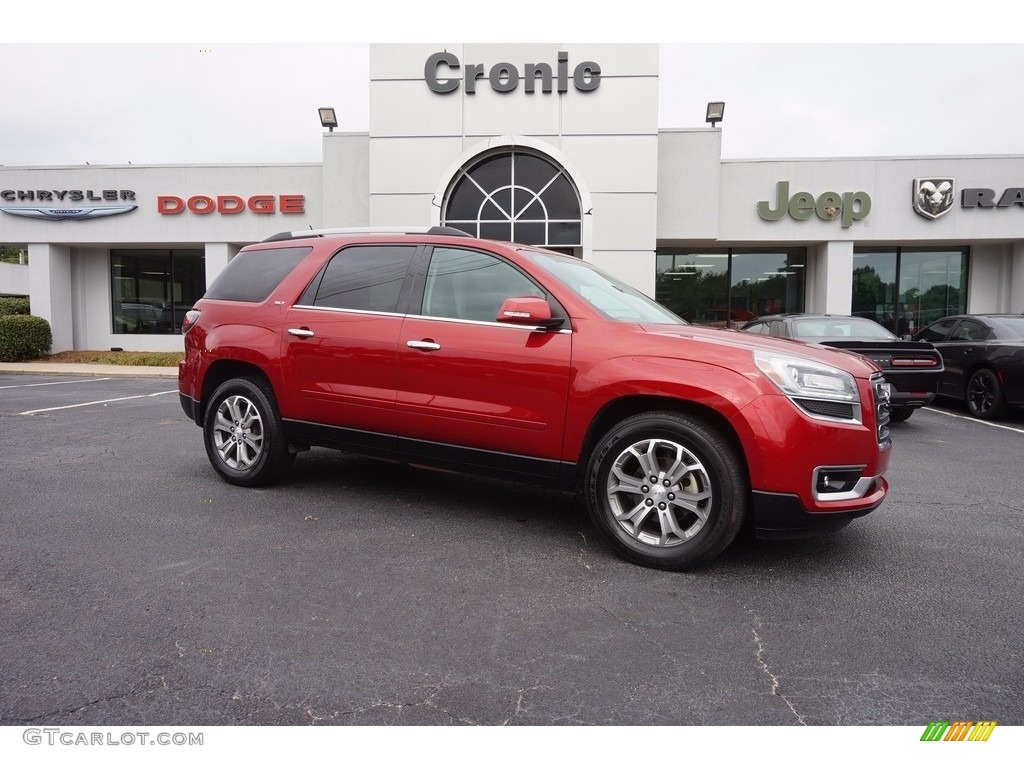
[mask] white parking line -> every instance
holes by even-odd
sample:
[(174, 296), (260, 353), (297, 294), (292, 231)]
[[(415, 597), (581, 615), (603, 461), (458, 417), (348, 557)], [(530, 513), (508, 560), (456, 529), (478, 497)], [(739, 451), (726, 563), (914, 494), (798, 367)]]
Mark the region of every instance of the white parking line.
[(101, 381), (110, 380), (112, 377), (102, 377), (104, 378), (99, 378), (80, 380), (65, 380), (53, 382), (16, 385), (12, 385), (0, 386), (0, 389), (32, 387), (56, 385), (64, 384), (79, 383)]
[(55, 407), (31, 410), (19, 413), (18, 415), (32, 415), (38, 413), (54, 411), (106, 403), (151, 397), (174, 393), (178, 393), (178, 389), (144, 395), (131, 396), (90, 402), (78, 404)]
[(970, 417), (959, 415), (928, 407), (924, 409), (934, 413), (945, 415), (951, 417), (970, 421), (992, 427), (1004, 429), (1024, 434), (1024, 429), (1018, 428)]

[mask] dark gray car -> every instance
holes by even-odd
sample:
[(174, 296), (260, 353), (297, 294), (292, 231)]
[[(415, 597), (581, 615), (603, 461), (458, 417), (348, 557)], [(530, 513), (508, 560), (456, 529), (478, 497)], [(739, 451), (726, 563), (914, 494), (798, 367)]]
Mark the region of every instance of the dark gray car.
[(972, 414), (981, 419), (994, 419), (1004, 415), (1008, 406), (1024, 406), (1024, 315), (995, 314), (952, 315), (937, 321), (919, 332), (915, 338), (934, 344), (944, 358), (945, 370), (939, 385), (939, 394), (963, 400)]

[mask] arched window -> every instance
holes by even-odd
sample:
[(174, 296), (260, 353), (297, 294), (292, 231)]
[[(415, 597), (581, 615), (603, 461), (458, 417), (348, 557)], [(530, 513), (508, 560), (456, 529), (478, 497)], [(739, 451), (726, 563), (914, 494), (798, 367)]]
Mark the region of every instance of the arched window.
[(442, 224), (460, 229), (476, 237), (563, 249), (582, 246), (581, 208), (578, 192), (565, 171), (546, 158), (520, 150), (511, 150), (477, 159), (463, 167), (454, 178), (445, 199), (442, 214)]

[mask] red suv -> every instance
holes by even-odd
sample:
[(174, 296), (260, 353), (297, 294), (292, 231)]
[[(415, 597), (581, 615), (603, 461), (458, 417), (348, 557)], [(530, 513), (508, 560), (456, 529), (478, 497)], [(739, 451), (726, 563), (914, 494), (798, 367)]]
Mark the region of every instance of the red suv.
[(281, 233), (239, 252), (185, 317), (185, 358), (178, 369), (182, 409), (204, 430), (205, 447), (214, 469), (229, 483), (248, 487), (268, 483), (288, 469), (298, 452), (316, 446), (579, 491), (594, 522), (622, 557), (649, 566), (680, 571), (709, 560), (728, 546), (748, 518), (761, 536), (788, 536), (839, 526), (880, 506), (887, 492), (889, 389), (873, 362), (843, 352), (688, 324), (649, 298), (580, 260), (528, 246), (473, 239), (456, 230), (437, 227), (418, 232), (328, 230)]

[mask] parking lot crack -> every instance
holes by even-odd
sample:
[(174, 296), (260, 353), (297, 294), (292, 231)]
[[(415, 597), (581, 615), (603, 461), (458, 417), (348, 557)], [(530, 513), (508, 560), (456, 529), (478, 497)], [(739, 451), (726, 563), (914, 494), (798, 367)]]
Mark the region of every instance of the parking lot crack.
[(579, 530), (578, 532), (583, 541), (583, 546), (580, 551), (577, 560), (578, 563), (588, 570), (591, 570), (591, 566), (585, 560), (588, 547), (588, 542), (583, 530)]
[(674, 664), (680, 664), (679, 660), (670, 653), (668, 651), (663, 644), (640, 629), (634, 626), (629, 622), (621, 618), (607, 608), (602, 607), (602, 610), (629, 630), (637, 634), (644, 640), (658, 649), (664, 657), (668, 659)]
[[(432, 691), (425, 699), (419, 700), (392, 702), (378, 699), (363, 707), (351, 710), (334, 713), (331, 718), (341, 715), (346, 716), (353, 716), (379, 709), (386, 709), (401, 710), (409, 708), (417, 708), (421, 707), (439, 712), (457, 723), (468, 725), (480, 725), (481, 723), (458, 715), (449, 711), (437, 703), (436, 699), (444, 689), (445, 685), (424, 686)], [(311, 718), (316, 717), (307, 711)]]
[(766, 658), (766, 651), (760, 634), (758, 630), (762, 628), (761, 620), (755, 615), (752, 631), (757, 650), (756, 653), (756, 659), (762, 670), (769, 678), (772, 684), (771, 695), (778, 696), (785, 702), (787, 706), (796, 718), (800, 725), (807, 725), (803, 715), (798, 712), (792, 703), (781, 691), (779, 678), (772, 672), (767, 663)]
[(76, 706), (51, 711), (28, 718), (11, 718), (15, 722), (21, 724), (28, 724), (54, 717), (60, 718), (75, 715), (95, 706), (143, 695), (150, 691), (137, 691), (133, 690), (125, 693), (118, 693), (92, 700)]
[(500, 724), (504, 726), (509, 725), (511, 721), (524, 712), (529, 710), (523, 706), (524, 699), (527, 694), (538, 690), (542, 690), (545, 686), (541, 686), (538, 679), (532, 686), (521, 688), (517, 691), (517, 698), (515, 711)]

